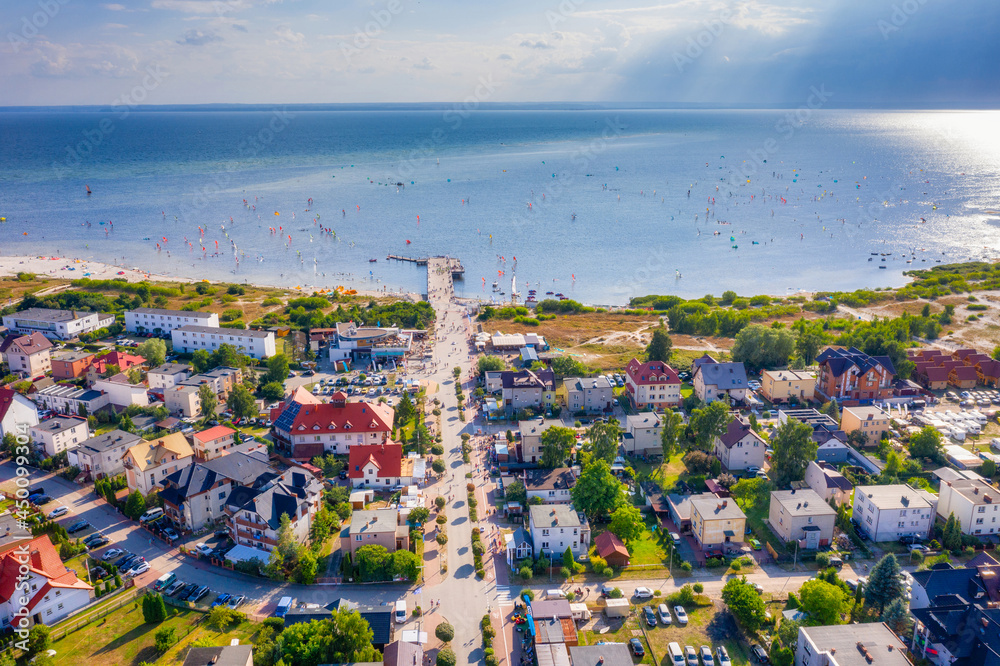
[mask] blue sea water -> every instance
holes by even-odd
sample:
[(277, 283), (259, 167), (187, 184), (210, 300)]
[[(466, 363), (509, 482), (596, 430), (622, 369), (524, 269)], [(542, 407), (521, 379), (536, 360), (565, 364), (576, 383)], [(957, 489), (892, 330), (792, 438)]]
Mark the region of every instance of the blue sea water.
[(462, 259), (467, 272), (457, 288), (461, 295), (491, 299), (494, 280), (509, 294), (513, 275), (522, 294), (529, 288), (599, 304), (625, 303), (630, 297), (654, 292), (696, 296), (732, 289), (744, 295), (899, 285), (904, 271), (943, 262), (996, 257), (1000, 252), (1000, 115), (996, 112), (905, 112), (769, 110), (490, 109), (467, 113), (452, 109), (372, 108), (131, 111), (43, 110), (0, 112), (0, 245), (2, 254), (59, 255), (114, 262), (163, 274), (308, 288), (348, 285), (356, 288), (423, 291), (425, 269), (386, 260), (389, 253), (417, 256), (448, 254)]

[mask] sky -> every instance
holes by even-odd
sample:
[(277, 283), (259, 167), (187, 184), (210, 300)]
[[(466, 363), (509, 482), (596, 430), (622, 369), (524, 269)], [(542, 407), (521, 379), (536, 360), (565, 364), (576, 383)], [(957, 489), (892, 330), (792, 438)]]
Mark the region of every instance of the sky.
[(0, 7), (0, 106), (225, 103), (586, 102), (730, 105), (804, 105), (817, 90), (829, 98), (825, 106), (865, 108), (998, 108), (1000, 101), (1000, 2), (993, 0), (543, 0), (193, 0), (4, 0)]

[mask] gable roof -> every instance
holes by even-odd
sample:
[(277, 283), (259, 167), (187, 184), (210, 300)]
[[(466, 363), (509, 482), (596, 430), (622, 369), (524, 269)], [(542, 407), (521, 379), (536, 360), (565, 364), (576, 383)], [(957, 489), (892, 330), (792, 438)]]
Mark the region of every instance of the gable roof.
[(179, 505), (189, 498), (211, 490), (216, 484), (225, 480), (213, 470), (207, 468), (199, 463), (185, 467), (165, 477), (159, 484), (164, 487), (160, 492), (161, 498), (175, 505)]
[(599, 556), (605, 559), (610, 555), (618, 554), (628, 558), (629, 554), (627, 549), (621, 540), (613, 533), (608, 529), (597, 536), (594, 541), (597, 552)]
[(7, 352), (10, 347), (17, 345), (23, 353), (30, 355), (51, 349), (53, 344), (39, 332), (32, 332), (34, 333), (19, 336), (15, 335), (6, 337), (0, 345), (0, 352)]
[(114, 429), (86, 440), (80, 444), (80, 448), (88, 449), (93, 452), (105, 452), (120, 446), (131, 446), (140, 441), (141, 437), (137, 435), (123, 431), (119, 429)]
[(627, 364), (626, 373), (633, 382), (640, 385), (669, 383), (670, 384), (680, 384), (680, 380), (676, 371), (668, 364), (658, 361), (653, 361), (641, 362), (634, 358)]
[(131, 456), (136, 466), (140, 471), (144, 471), (150, 467), (157, 466), (172, 456), (180, 459), (195, 455), (194, 452), (183, 433), (172, 433), (163, 437), (148, 441), (143, 441), (128, 449), (125, 456)]
[(701, 375), (703, 384), (717, 386), (719, 390), (747, 389), (747, 377), (743, 362), (728, 362), (724, 363), (714, 362), (706, 362), (697, 366), (694, 375)]
[(927, 377), (928, 381), (936, 382), (947, 381), (949, 373), (948, 369), (942, 366), (929, 366), (931, 367), (926, 367), (922, 373)]
[(954, 368), (953, 368), (949, 374), (954, 373), (955, 377), (957, 381), (961, 381), (978, 380), (978, 374), (975, 367), (971, 366), (959, 366)]
[(201, 442), (208, 442), (229, 435), (234, 434), (235, 430), (223, 425), (219, 425), (193, 434), (193, 438)]
[(733, 418), (727, 425), (726, 431), (718, 438), (727, 449), (731, 449), (736, 443), (749, 436), (764, 444), (764, 440), (752, 430), (750, 423), (740, 418)]
[(0, 421), (3, 420), (15, 401), (19, 400), (27, 406), (35, 407), (32, 402), (12, 389), (0, 387)]
[(501, 372), (502, 389), (513, 389), (536, 388), (547, 391), (551, 391), (555, 390), (555, 384), (554, 373), (550, 370), (541, 370), (537, 372), (530, 370), (523, 370), (519, 371), (505, 371)]
[(385, 646), (383, 653), (383, 666), (423, 666), (423, 648), (418, 644), (401, 641), (397, 640)]
[(225, 455), (198, 464), (203, 467), (213, 471), (220, 476), (228, 478), (242, 485), (254, 485), (259, 486), (271, 480), (279, 477), (280, 473), (263, 460), (255, 456), (240, 452), (230, 452)]
[(240, 486), (233, 489), (226, 501), (227, 505), (234, 507), (238, 510), (253, 511), (276, 531), (280, 525), (282, 514), (288, 514), (293, 522), (299, 518), (299, 504), (313, 494), (318, 494), (322, 487), (311, 474), (307, 474), (292, 467), (279, 477), (259, 488), (252, 488)]
[(576, 480), (576, 476), (572, 469), (567, 467), (559, 468), (542, 468), (525, 470), (524, 486), (529, 491), (563, 489), (571, 489), (575, 484)]
[(380, 409), (375, 409), (373, 405), (363, 402), (355, 402), (342, 405), (324, 404), (302, 405), (295, 416), (290, 429), (291, 434), (305, 434), (309, 432), (391, 432), (391, 416), (387, 419)]
[[(52, 588), (89, 590), (93, 587), (77, 578), (76, 574), (64, 566), (54, 546), (47, 535), (42, 535), (26, 542), (14, 542), (0, 557), (0, 603), (6, 603), (17, 591), (17, 586), (21, 566), (27, 566), (29, 571), (47, 580), (30, 599), (27, 606), (30, 612), (37, 604)], [(26, 563), (20, 560), (27, 559)]]
[(182, 666), (244, 666), (252, 661), (252, 645), (229, 645), (220, 647), (196, 647), (190, 648)]
[(891, 359), (887, 356), (871, 356), (853, 347), (847, 349), (828, 347), (817, 358), (818, 365), (827, 365), (834, 377), (839, 377), (852, 368), (856, 368), (858, 374), (863, 374), (880, 366), (893, 375), (897, 374)]
[(354, 445), (349, 448), (348, 478), (362, 478), (364, 474), (364, 469), (370, 462), (375, 464), (377, 471), (376, 476), (380, 478), (396, 478), (401, 476), (402, 462), (402, 445), (397, 443), (389, 443), (385, 444), (365, 445)]

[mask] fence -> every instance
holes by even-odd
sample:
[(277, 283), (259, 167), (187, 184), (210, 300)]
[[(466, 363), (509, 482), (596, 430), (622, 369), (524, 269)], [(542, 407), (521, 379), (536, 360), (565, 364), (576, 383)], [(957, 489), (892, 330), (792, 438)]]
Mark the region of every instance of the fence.
[(93, 622), (106, 616), (133, 601), (139, 595), (139, 590), (133, 586), (125, 589), (111, 602), (97, 610), (89, 613), (84, 612), (58, 625), (52, 629), (50, 636), (53, 643)]

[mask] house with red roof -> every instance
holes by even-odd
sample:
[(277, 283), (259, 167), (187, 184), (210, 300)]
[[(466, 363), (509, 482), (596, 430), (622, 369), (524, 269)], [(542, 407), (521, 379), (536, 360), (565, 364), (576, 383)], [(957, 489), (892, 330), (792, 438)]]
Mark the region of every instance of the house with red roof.
[(20, 616), (27, 613), (30, 623), (50, 625), (62, 619), (72, 612), (89, 604), (94, 597), (92, 586), (81, 580), (71, 571), (64, 566), (54, 546), (46, 534), (27, 541), (20, 541), (9, 544), (0, 554), (0, 626), (8, 627), (18, 622)]
[(354, 488), (389, 488), (410, 485), (414, 482), (414, 467), (415, 459), (403, 457), (402, 444), (390, 442), (371, 445), (355, 445), (349, 449), (348, 476)]
[(956, 388), (963, 389), (970, 389), (975, 388), (978, 382), (978, 374), (975, 367), (965, 365), (952, 368), (949, 372), (948, 378), (949, 384)]
[[(331, 403), (315, 404), (292, 403), (298, 406), (288, 431), (292, 459), (308, 461), (325, 453), (342, 454), (348, 453), (354, 446), (386, 443), (392, 430), (393, 412), (387, 405), (363, 402), (348, 402), (345, 394), (339, 392), (331, 396)], [(279, 422), (286, 418), (287, 412), (279, 416)]]
[(202, 460), (208, 461), (226, 454), (228, 450), (236, 446), (236, 431), (226, 426), (218, 425), (196, 433), (192, 434), (192, 444), (196, 456)]
[(996, 386), (1000, 385), (1000, 361), (991, 359), (982, 361), (976, 364), (977, 374), (981, 383), (988, 386)]
[(624, 543), (614, 534), (609, 529), (598, 535), (594, 540), (594, 543), (598, 556), (605, 560), (609, 566), (618, 567), (622, 567), (629, 564), (630, 555)]
[(113, 351), (103, 356), (97, 357), (92, 364), (90, 371), (94, 373), (103, 375), (107, 370), (110, 365), (118, 366), (120, 372), (125, 372), (133, 367), (140, 366), (146, 362), (145, 358), (141, 356), (128, 354), (123, 352)]
[(626, 374), (625, 383), (628, 396), (635, 408), (641, 411), (651, 409), (660, 409), (678, 406), (681, 400), (680, 390), (681, 382), (676, 371), (668, 364), (658, 361), (651, 361), (643, 363), (633, 358), (626, 367)]

